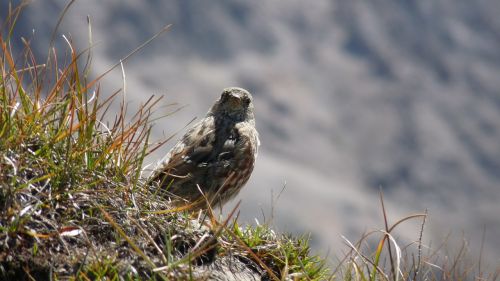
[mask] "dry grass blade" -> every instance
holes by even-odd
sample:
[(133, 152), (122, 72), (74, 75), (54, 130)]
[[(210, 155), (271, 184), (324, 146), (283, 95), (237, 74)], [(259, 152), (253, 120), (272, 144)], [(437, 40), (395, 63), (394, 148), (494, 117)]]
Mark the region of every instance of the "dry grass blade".
[[(386, 233), (390, 233), (390, 230), (388, 225), (387, 216), (383, 199), (383, 194), (381, 189), (379, 193), (382, 210), (384, 221), (385, 229)], [(389, 258), (391, 265), (391, 271), (393, 279), (394, 280), (396, 280), (396, 274), (394, 266), (394, 260), (393, 262), (392, 252), (391, 248), (390, 243), (387, 243), (388, 252), (389, 254)], [(386, 236), (386, 240), (390, 239), (389, 238), (387, 234)]]
[(415, 270), (414, 268), (414, 273), (413, 280), (416, 281), (422, 265), (421, 263), (422, 255), (422, 240), (424, 229), (425, 224), (427, 216), (427, 210), (426, 208), (424, 215), (425, 215), (423, 218), (419, 235), (418, 244), (418, 260), (416, 266)]
[(50, 41), (50, 46), (53, 46), (54, 44), (55, 37), (59, 28), (60, 25), (70, 7), (75, 3), (75, 0), (70, 0), (65, 6), (59, 17), (55, 27), (53, 30)]

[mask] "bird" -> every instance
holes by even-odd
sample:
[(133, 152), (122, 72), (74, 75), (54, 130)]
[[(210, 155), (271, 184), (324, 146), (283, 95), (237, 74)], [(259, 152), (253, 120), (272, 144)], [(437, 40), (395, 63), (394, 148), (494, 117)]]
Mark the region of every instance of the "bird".
[(260, 142), (258, 133), (255, 126), (253, 99), (249, 91), (238, 87), (230, 87), (224, 89), (204, 118), (192, 126), (174, 146), (154, 170), (149, 185), (158, 188), (177, 205), (183, 204), (193, 210), (205, 209), (223, 205), (236, 196), (249, 179), (254, 168)]

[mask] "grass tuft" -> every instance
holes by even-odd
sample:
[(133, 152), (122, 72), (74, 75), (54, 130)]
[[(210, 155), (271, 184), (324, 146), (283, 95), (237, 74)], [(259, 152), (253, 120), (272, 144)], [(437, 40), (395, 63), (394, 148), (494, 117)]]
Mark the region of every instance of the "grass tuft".
[[(198, 215), (173, 209), (168, 199), (157, 195), (158, 191), (146, 186), (142, 174), (144, 158), (164, 143), (150, 144), (149, 139), (154, 111), (160, 99), (152, 97), (134, 113), (129, 114), (124, 101), (124, 89), (102, 94), (99, 86), (100, 80), (108, 71), (94, 79), (90, 79), (91, 47), (81, 53), (73, 46), (71, 38), (63, 37), (67, 48), (61, 52), (52, 46), (42, 64), (34, 55), (28, 40), (23, 39), (23, 49), (15, 51), (10, 40), (22, 6), (11, 9), (8, 17), (2, 25), (0, 71), (0, 279), (17, 279), (53, 280), (66, 279), (91, 280), (170, 279), (193, 280), (216, 277), (235, 276), (259, 277), (267, 274), (274, 280), (281, 280), (287, 276), (298, 276), (302, 268), (308, 277), (318, 280), (320, 271), (311, 265), (315, 258), (310, 258), (306, 240), (269, 236), (270, 230), (261, 226), (254, 229), (239, 230), (236, 222), (228, 226), (236, 210), (223, 221), (217, 220), (211, 213)], [(168, 25), (149, 40), (140, 46), (113, 67), (122, 66), (122, 61), (139, 50), (158, 35), (168, 30)], [(109, 109), (118, 99), (119, 105), (118, 115), (111, 117)], [(64, 15), (73, 2), (69, 2), (62, 14)], [(89, 37), (92, 32), (89, 20)], [(301, 251), (294, 253), (294, 246)], [(255, 244), (260, 235), (262, 240)]]

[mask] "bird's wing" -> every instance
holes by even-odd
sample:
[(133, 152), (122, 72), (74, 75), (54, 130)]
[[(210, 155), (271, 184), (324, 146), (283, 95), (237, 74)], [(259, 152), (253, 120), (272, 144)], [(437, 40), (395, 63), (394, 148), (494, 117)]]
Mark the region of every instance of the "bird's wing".
[(211, 155), (213, 149), (212, 145), (215, 137), (214, 127), (214, 119), (208, 116), (193, 126), (169, 152), (166, 157), (162, 162), (159, 168), (155, 169), (159, 172), (154, 178), (156, 179), (160, 176), (163, 177), (166, 172), (172, 175), (172, 176), (181, 178), (189, 176), (189, 173), (193, 172), (197, 165), (202, 162)]

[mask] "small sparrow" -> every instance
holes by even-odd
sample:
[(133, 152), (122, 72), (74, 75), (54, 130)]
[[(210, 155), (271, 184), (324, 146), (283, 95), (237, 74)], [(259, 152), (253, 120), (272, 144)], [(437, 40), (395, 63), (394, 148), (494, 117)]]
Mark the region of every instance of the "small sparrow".
[(221, 206), (237, 195), (248, 180), (252, 172), (260, 143), (257, 131), (255, 127), (254, 110), (251, 94), (246, 89), (231, 87), (223, 90), (221, 95), (202, 120), (195, 124), (169, 152), (152, 174), (150, 184), (162, 188), (166, 195), (175, 202), (188, 205), (190, 209), (205, 209), (209, 206)]

